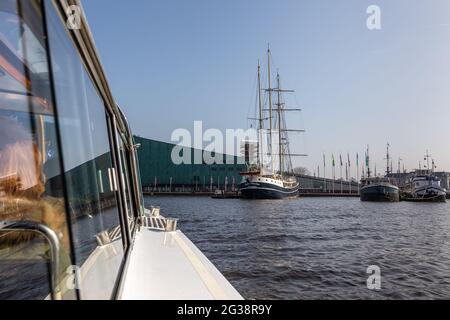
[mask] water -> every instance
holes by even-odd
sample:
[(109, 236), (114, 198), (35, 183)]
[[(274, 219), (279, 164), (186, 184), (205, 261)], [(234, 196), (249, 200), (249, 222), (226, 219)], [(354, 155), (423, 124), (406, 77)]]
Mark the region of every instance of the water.
[[(251, 299), (450, 299), (450, 203), (378, 203), (362, 202), (357, 198), (306, 198), (278, 201), (213, 200), (207, 197), (146, 197), (146, 206), (154, 205), (161, 206), (162, 215), (179, 218), (179, 227), (206, 255), (245, 298)], [(367, 268), (370, 264), (381, 267), (381, 291), (367, 290)]]

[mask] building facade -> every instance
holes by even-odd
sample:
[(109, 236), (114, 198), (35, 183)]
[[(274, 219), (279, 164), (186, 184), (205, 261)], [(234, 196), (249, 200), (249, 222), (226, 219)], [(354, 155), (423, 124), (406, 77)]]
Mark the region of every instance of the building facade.
[[(139, 145), (138, 154), (142, 185), (145, 191), (152, 192), (213, 192), (217, 189), (232, 191), (236, 190), (242, 179), (240, 172), (246, 171), (246, 166), (239, 157), (221, 154), (217, 154), (206, 152), (206, 154), (222, 160), (223, 164), (207, 164), (203, 162), (200, 164), (191, 163), (175, 164), (172, 159), (172, 151), (176, 145), (135, 136), (135, 142)], [(191, 148), (183, 148), (183, 153), (188, 152), (192, 161), (196, 153), (204, 154), (204, 151)]]

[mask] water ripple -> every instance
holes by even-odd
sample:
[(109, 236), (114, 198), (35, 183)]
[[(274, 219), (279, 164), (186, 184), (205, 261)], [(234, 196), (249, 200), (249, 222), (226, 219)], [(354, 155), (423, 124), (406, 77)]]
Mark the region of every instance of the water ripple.
[[(146, 199), (147, 205), (161, 205), (163, 214), (179, 218), (181, 229), (206, 255), (246, 299), (450, 299), (450, 204), (382, 203), (363, 203), (356, 199), (319, 199), (309, 198), (286, 201), (263, 201), (217, 200), (200, 197), (150, 197)], [(367, 277), (366, 270), (369, 265), (379, 265), (382, 273), (382, 289), (378, 291), (368, 290), (366, 284)]]

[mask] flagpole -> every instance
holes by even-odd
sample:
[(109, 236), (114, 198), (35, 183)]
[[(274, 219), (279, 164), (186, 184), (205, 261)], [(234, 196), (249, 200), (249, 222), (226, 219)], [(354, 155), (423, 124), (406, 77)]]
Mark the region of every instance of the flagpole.
[(325, 154), (323, 154), (323, 162), (324, 170), (323, 174), (324, 180), (324, 191), (327, 192), (326, 179), (326, 163)]
[(333, 166), (333, 188), (332, 189), (334, 195), (335, 192), (335, 166)]
[(341, 168), (341, 194), (345, 192), (344, 191), (342, 183), (343, 178), (342, 177), (342, 154), (340, 154), (339, 157)]
[(352, 193), (351, 178), (351, 165), (349, 153), (347, 154), (348, 162), (348, 174), (349, 186), (349, 190), (350, 194)]
[(350, 195), (352, 190), (351, 183), (351, 179), (350, 175), (351, 177), (350, 170), (350, 165), (349, 163), (347, 164), (348, 168), (348, 175), (349, 191)]
[(335, 191), (335, 161), (334, 154), (332, 154), (332, 163), (333, 167), (332, 171), (333, 175), (333, 185), (332, 190), (334, 195)]
[(341, 190), (341, 195), (343, 192), (343, 183), (342, 168), (343, 165), (342, 160), (342, 155), (340, 155), (340, 178), (341, 182), (340, 180)]
[(357, 152), (356, 159), (357, 175), (358, 190), (357, 191), (359, 195), (360, 192), (360, 186), (359, 171), (359, 155)]

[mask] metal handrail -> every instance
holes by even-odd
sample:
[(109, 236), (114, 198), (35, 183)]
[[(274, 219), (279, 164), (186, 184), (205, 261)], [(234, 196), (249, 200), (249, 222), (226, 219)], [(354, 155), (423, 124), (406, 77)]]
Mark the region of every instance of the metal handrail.
[(44, 237), (50, 245), (51, 257), (51, 296), (53, 300), (60, 300), (61, 298), (60, 291), (58, 285), (58, 275), (60, 264), (59, 258), (60, 248), (60, 242), (56, 233), (46, 225), (37, 222), (31, 221), (0, 221), (0, 231), (14, 231), (12, 232), (21, 231), (34, 232), (38, 233)]

